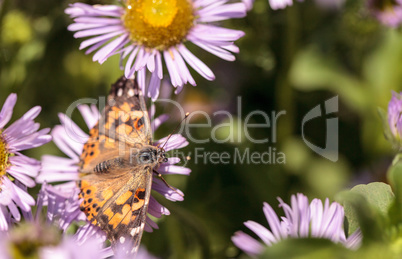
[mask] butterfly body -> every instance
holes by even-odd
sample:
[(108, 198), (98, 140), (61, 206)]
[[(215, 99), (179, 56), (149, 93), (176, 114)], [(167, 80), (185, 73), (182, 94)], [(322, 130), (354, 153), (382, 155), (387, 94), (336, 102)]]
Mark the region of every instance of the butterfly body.
[(155, 168), (161, 163), (167, 161), (164, 150), (160, 148), (151, 145), (147, 145), (140, 149), (134, 148), (130, 148), (130, 152), (119, 157), (104, 161), (96, 165), (93, 169), (94, 173), (101, 174), (106, 173), (111, 171), (120, 170), (126, 171), (128, 169), (138, 169), (136, 171), (142, 171)]
[(79, 165), (81, 176), (78, 186), (81, 190), (79, 197), (83, 200), (80, 207), (91, 223), (102, 228), (114, 248), (119, 244), (129, 244), (130, 249), (129, 253), (136, 254), (146, 222), (148, 207), (152, 185), (152, 173), (163, 162), (167, 161), (163, 148), (152, 146), (152, 135), (150, 123), (143, 96), (136, 82), (123, 77), (114, 84), (107, 99), (107, 103), (97, 124), (91, 129), (89, 139), (84, 146)]

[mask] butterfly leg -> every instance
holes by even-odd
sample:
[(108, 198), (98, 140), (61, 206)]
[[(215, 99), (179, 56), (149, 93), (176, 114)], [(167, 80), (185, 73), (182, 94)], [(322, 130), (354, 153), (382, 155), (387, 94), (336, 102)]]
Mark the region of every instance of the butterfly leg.
[(153, 169), (153, 173), (155, 173), (157, 177), (158, 177), (163, 181), (166, 186), (181, 196), (184, 197), (184, 195), (176, 190), (175, 188), (168, 184), (166, 180), (165, 180), (161, 174), (154, 170)]

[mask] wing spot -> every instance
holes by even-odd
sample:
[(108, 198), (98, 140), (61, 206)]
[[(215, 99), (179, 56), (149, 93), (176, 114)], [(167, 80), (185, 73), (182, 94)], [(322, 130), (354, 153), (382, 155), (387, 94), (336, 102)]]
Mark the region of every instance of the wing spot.
[(121, 108), (124, 112), (123, 114), (122, 112), (122, 115), (127, 117), (128, 116), (130, 115), (126, 113), (129, 113), (131, 110), (131, 108), (129, 103), (125, 102), (121, 105), (120, 109)]
[(139, 227), (135, 227), (137, 228), (133, 228), (130, 233), (131, 236), (133, 236), (137, 233), (139, 232)]
[(106, 189), (108, 190), (104, 190), (102, 193), (102, 197), (106, 200), (110, 199), (113, 195), (113, 191)]
[(141, 117), (141, 118), (137, 120), (135, 124), (136, 124), (135, 127), (137, 130), (141, 130), (141, 129), (144, 124), (144, 117)]
[(136, 194), (139, 199), (144, 199), (145, 197), (145, 190), (139, 190), (139, 192), (138, 190)]
[(117, 96), (122, 96), (123, 92), (123, 89), (121, 88), (119, 88), (117, 92)]
[(125, 203), (132, 195), (133, 193), (130, 191), (128, 191), (116, 199), (116, 203), (117, 205), (121, 205)]
[(108, 220), (111, 220), (113, 217), (115, 213), (114, 214), (110, 207), (109, 208), (105, 210), (104, 214), (108, 217)]

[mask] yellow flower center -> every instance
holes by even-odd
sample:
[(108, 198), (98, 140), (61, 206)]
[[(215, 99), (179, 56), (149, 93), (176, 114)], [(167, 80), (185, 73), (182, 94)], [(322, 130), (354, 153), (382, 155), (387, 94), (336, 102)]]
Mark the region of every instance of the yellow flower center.
[(130, 38), (135, 44), (144, 46), (148, 48), (152, 48), (160, 50), (165, 50), (182, 42), (183, 42), (190, 29), (192, 28), (194, 19), (192, 3), (188, 0), (127, 0), (127, 4), (124, 15), (122, 17), (124, 25), (130, 34)]
[[(4, 176), (6, 173), (6, 169), (8, 166), (8, 158), (10, 154), (8, 152), (6, 148), (6, 144), (1, 135), (1, 130), (0, 133), (0, 177)], [(1, 180), (0, 178), (0, 182), (1, 184)]]

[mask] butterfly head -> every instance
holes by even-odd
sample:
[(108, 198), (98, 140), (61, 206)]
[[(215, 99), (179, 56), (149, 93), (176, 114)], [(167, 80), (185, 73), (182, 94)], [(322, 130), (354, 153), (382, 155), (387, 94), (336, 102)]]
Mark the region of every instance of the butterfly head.
[(137, 160), (137, 163), (140, 164), (153, 168), (157, 167), (160, 163), (167, 162), (168, 160), (165, 153), (165, 150), (162, 148), (152, 146), (148, 146), (143, 148), (135, 155), (135, 160)]

